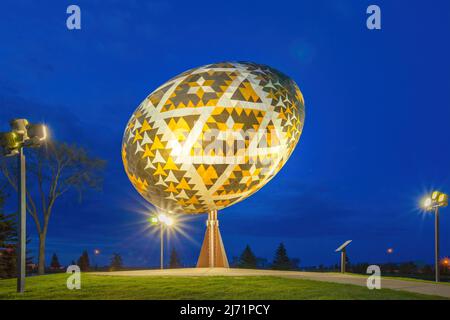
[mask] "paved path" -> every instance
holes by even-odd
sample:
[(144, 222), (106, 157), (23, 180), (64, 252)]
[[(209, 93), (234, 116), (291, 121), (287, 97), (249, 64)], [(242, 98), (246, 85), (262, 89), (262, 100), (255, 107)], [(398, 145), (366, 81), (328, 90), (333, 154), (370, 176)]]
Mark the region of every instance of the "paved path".
[[(128, 276), (180, 276), (184, 277), (217, 276), (232, 276), (236, 277), (243, 276), (273, 276), (313, 280), (366, 286), (367, 277), (356, 275), (333, 273), (307, 272), (289, 271), (263, 270), (228, 268), (180, 268), (182, 269), (154, 270), (119, 271), (115, 272), (98, 272), (94, 274), (101, 275)], [(381, 287), (390, 289), (408, 291), (417, 293), (442, 296), (450, 299), (450, 285), (444, 284), (436, 284), (432, 282), (413, 281), (390, 279), (381, 279)]]

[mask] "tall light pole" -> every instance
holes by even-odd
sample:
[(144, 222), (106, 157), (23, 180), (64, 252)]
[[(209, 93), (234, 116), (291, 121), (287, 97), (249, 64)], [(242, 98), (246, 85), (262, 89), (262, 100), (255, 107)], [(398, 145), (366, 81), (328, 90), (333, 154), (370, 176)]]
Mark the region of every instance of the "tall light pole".
[(386, 251), (387, 256), (388, 260), (389, 267), (392, 267), (390, 266), (391, 262), (391, 258), (390, 258), (393, 252), (393, 248), (388, 248)]
[(167, 216), (164, 214), (158, 214), (160, 215), (151, 217), (150, 221), (152, 225), (159, 225), (160, 229), (160, 269), (164, 269), (164, 233), (165, 227), (169, 227), (173, 225), (175, 221), (172, 217)]
[(17, 259), (17, 292), (23, 293), (25, 288), (26, 262), (26, 167), (25, 162), (24, 147), (39, 147), (47, 138), (47, 130), (44, 124), (31, 124), (25, 119), (15, 119), (10, 122), (11, 132), (0, 133), (0, 145), (4, 156), (12, 156), (17, 155), (18, 159), (18, 183), (17, 187), (18, 197), (18, 230)]
[(163, 269), (164, 263), (164, 223), (160, 223), (160, 269)]
[(439, 207), (444, 207), (448, 205), (448, 195), (438, 191), (433, 191), (431, 197), (427, 197), (423, 202), (423, 206), (426, 211), (434, 211), (435, 215), (435, 281), (438, 282), (440, 281), (439, 253)]
[(22, 146), (19, 150), (18, 161), (19, 178), (18, 179), (18, 201), (19, 199), (18, 208), (19, 208), (18, 221), (19, 234), (17, 247), (17, 266), (18, 270), (17, 277), (17, 292), (23, 293), (25, 288), (26, 262), (26, 172), (25, 157)]
[(94, 257), (95, 261), (93, 261), (93, 263), (96, 271), (98, 268), (98, 264), (97, 257), (100, 253), (100, 250), (98, 249), (94, 249)]

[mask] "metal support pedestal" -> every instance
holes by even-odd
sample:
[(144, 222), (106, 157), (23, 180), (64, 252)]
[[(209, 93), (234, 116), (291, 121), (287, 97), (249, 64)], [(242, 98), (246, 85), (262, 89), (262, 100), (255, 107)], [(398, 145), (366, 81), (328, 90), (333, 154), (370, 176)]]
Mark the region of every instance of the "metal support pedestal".
[(346, 252), (345, 247), (341, 252), (341, 273), (345, 273), (346, 271)]
[(207, 227), (203, 243), (197, 265), (198, 268), (204, 268), (223, 267), (228, 268), (229, 266), (226, 254), (222, 240), (219, 228), (219, 222), (217, 218), (217, 210), (213, 210), (208, 213), (208, 219), (206, 223)]

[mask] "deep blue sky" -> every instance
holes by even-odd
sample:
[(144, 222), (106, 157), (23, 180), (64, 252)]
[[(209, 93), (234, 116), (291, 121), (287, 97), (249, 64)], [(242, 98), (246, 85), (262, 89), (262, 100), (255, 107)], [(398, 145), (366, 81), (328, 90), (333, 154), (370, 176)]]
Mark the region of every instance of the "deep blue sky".
[[(221, 212), (221, 230), (229, 258), (238, 255), (248, 242), (257, 255), (271, 259), (276, 246), (283, 240), (290, 255), (300, 258), (303, 265), (336, 263), (339, 257), (332, 251), (344, 240), (353, 239), (348, 255), (352, 261), (385, 262), (387, 247), (394, 247), (393, 261), (413, 260), (431, 262), (433, 257), (433, 217), (418, 211), (418, 202), (428, 189), (439, 188), (450, 193), (450, 104), (450, 1), (356, 1), (352, 0), (280, 1), (173, 2), (167, 1), (34, 1), (2, 0), (0, 19), (0, 129), (6, 130), (12, 117), (25, 117), (33, 121), (46, 121), (55, 138), (84, 146), (94, 155), (108, 160), (103, 192), (86, 195), (82, 204), (69, 197), (57, 203), (50, 223), (48, 237), (48, 256), (55, 251), (64, 264), (77, 258), (83, 249), (103, 251), (96, 263), (107, 263), (112, 252), (121, 252), (127, 265), (158, 265), (160, 239), (144, 231), (143, 216), (137, 211), (145, 209), (144, 202), (129, 183), (122, 166), (120, 147), (124, 127), (135, 108), (155, 88), (173, 76), (190, 68), (219, 61), (244, 60), (270, 65), (291, 76), (302, 90), (306, 103), (306, 119), (303, 134), (293, 155), (278, 175), (254, 196)], [(180, 236), (169, 241), (181, 252), (184, 262), (195, 263), (204, 231), (204, 215), (185, 226), (191, 239)], [(366, 27), (366, 7), (377, 3), (382, 9), (382, 31), (369, 31)], [(82, 31), (69, 31), (66, 27), (66, 7), (71, 4), (80, 5), (82, 13)], [(442, 255), (450, 255), (450, 212), (449, 208), (441, 210)], [(35, 249), (37, 242), (34, 224), (30, 218), (31, 248)], [(16, 198), (10, 198), (9, 209), (14, 209)]]

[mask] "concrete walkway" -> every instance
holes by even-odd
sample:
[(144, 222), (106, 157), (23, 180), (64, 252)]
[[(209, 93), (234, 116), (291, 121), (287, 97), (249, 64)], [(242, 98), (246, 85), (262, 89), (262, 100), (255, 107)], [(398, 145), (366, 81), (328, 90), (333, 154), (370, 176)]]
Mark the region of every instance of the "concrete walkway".
[[(115, 272), (97, 272), (92, 274), (108, 276), (169, 276), (191, 277), (212, 276), (231, 276), (235, 277), (248, 276), (271, 276), (293, 278), (313, 280), (357, 285), (362, 286), (366, 286), (367, 277), (357, 275), (333, 273), (307, 272), (289, 271), (263, 270), (229, 268), (181, 268), (183, 269), (153, 270), (119, 271)], [(444, 284), (436, 284), (432, 282), (398, 280), (389, 278), (385, 279), (381, 279), (381, 288), (386, 288), (396, 290), (400, 290), (424, 294), (435, 295), (450, 298), (450, 285)]]

